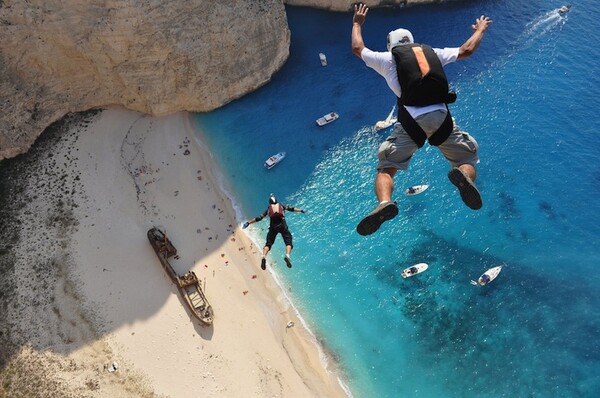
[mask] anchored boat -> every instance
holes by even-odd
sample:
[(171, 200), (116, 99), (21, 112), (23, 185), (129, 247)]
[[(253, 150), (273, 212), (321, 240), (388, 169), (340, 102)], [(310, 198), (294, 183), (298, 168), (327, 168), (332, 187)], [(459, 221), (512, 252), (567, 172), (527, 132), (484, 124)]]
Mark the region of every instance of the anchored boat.
[(164, 232), (153, 226), (147, 233), (148, 238), (163, 267), (172, 281), (178, 288), (183, 298), (195, 317), (199, 319), (204, 325), (212, 325), (214, 318), (213, 310), (206, 297), (200, 285), (200, 282), (196, 275), (193, 271), (189, 271), (185, 274), (181, 276), (177, 274), (168, 261), (170, 257), (177, 256), (177, 251)]
[(276, 165), (283, 160), (286, 155), (286, 152), (280, 152), (270, 157), (265, 161), (264, 165), (267, 169), (271, 169), (272, 168)]
[(332, 122), (338, 119), (339, 118), (339, 114), (335, 112), (331, 112), (317, 119), (316, 122), (319, 126), (323, 126)]
[(419, 194), (423, 192), (427, 189), (428, 189), (429, 185), (425, 184), (421, 184), (423, 185), (417, 185), (408, 187), (405, 191), (405, 194), (410, 196)]
[(394, 114), (396, 105), (394, 105), (391, 111), (385, 120), (379, 121), (374, 125), (375, 131), (379, 131), (379, 130), (387, 128), (391, 126), (395, 123), (397, 122), (397, 118)]
[(483, 286), (488, 284), (492, 281), (498, 276), (502, 269), (502, 266), (496, 266), (492, 268), (491, 268), (486, 271), (479, 277), (477, 281), (471, 280), (471, 284), (477, 286)]
[(322, 66), (327, 66), (327, 61), (326, 57), (324, 53), (319, 53), (319, 58)]
[(428, 269), (428, 264), (424, 263), (419, 263), (403, 270), (401, 274), (402, 277), (405, 278), (411, 277), (420, 273)]

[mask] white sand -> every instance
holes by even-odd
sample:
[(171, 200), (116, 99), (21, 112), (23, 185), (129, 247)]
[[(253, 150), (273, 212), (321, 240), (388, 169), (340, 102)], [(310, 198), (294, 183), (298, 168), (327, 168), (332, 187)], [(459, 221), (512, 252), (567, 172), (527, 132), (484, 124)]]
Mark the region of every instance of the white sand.
[[(340, 385), (333, 363), (329, 360), (326, 369), (314, 338), (302, 325), (282, 295), (269, 273), (259, 270), (260, 248), (255, 248), (236, 224), (231, 204), (216, 184), (214, 164), (209, 153), (195, 142), (188, 113), (181, 113), (162, 118), (154, 118), (121, 109), (107, 109), (81, 132), (76, 142), (78, 156), (77, 163), (88, 205), (79, 208), (80, 224), (74, 238), (75, 278), (79, 280), (86, 308), (93, 313), (94, 324), (100, 324), (101, 340), (110, 346), (112, 359), (119, 363), (118, 375), (142, 376), (150, 389), (170, 397), (334, 397), (347, 395)], [(214, 325), (206, 327), (191, 315), (175, 287), (161, 266), (146, 237), (147, 230), (155, 225), (165, 229), (181, 258), (170, 263), (180, 275), (192, 268), (202, 281), (215, 313)], [(83, 360), (87, 350), (70, 353), (74, 360)], [(294, 321), (294, 327), (286, 328), (289, 321)]]

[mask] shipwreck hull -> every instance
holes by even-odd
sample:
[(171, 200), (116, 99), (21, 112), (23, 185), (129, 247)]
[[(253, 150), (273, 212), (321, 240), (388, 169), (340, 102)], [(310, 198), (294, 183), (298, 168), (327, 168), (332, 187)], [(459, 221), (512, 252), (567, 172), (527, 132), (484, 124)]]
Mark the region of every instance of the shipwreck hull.
[(168, 259), (177, 255), (177, 250), (167, 237), (165, 233), (154, 227), (147, 232), (148, 239), (161, 264), (171, 280), (177, 287), (184, 301), (191, 311), (193, 315), (205, 325), (212, 325), (214, 318), (214, 312), (200, 285), (200, 281), (192, 270), (181, 276), (178, 275), (169, 262)]

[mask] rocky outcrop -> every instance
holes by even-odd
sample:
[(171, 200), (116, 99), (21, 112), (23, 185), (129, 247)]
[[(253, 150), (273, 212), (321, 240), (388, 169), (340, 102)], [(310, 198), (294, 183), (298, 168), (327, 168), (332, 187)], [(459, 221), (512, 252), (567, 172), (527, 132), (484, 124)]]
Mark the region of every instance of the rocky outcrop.
[[(355, 0), (185, 0), (0, 0), (0, 160), (25, 152), (46, 127), (66, 114), (109, 105), (118, 105), (155, 116), (181, 111), (211, 111), (266, 84), (288, 58), (290, 38), (284, 4), (347, 11), (352, 8)], [(398, 6), (444, 1), (440, 0), (364, 0), (368, 6)]]
[(0, 0), (0, 159), (25, 152), (44, 129), (65, 114), (108, 105), (119, 105), (151, 115), (163, 115), (182, 110), (197, 111), (210, 111), (265, 84), (288, 58), (290, 37), (284, 5), (281, 0), (232, 0), (224, 1), (202, 0)]

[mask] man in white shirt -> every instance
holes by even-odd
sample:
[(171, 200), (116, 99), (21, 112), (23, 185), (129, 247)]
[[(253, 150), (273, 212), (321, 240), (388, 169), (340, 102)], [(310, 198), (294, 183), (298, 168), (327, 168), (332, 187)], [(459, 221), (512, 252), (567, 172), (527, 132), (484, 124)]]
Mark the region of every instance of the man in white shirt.
[(464, 203), (475, 211), (482, 207), (481, 196), (474, 184), (476, 177), (475, 165), (479, 162), (477, 141), (467, 133), (459, 130), (450, 114), (447, 104), (455, 101), (456, 95), (448, 91), (448, 84), (443, 68), (446, 64), (471, 56), (478, 47), (485, 32), (492, 22), (488, 17), (482, 16), (472, 25), (473, 35), (459, 48), (435, 48), (422, 44), (415, 44), (411, 32), (405, 29), (398, 29), (388, 34), (388, 52), (374, 52), (365, 46), (362, 36), (362, 27), (369, 9), (363, 3), (355, 6), (352, 33), (352, 52), (383, 77), (398, 100), (398, 121), (389, 137), (379, 148), (375, 192), (380, 204), (357, 225), (357, 233), (368, 236), (378, 230), (382, 223), (395, 217), (398, 213), (398, 206), (391, 198), (394, 186), (394, 176), (397, 170), (406, 170), (413, 154), (427, 141), (432, 145), (437, 146), (452, 166), (448, 178), (458, 189)]

